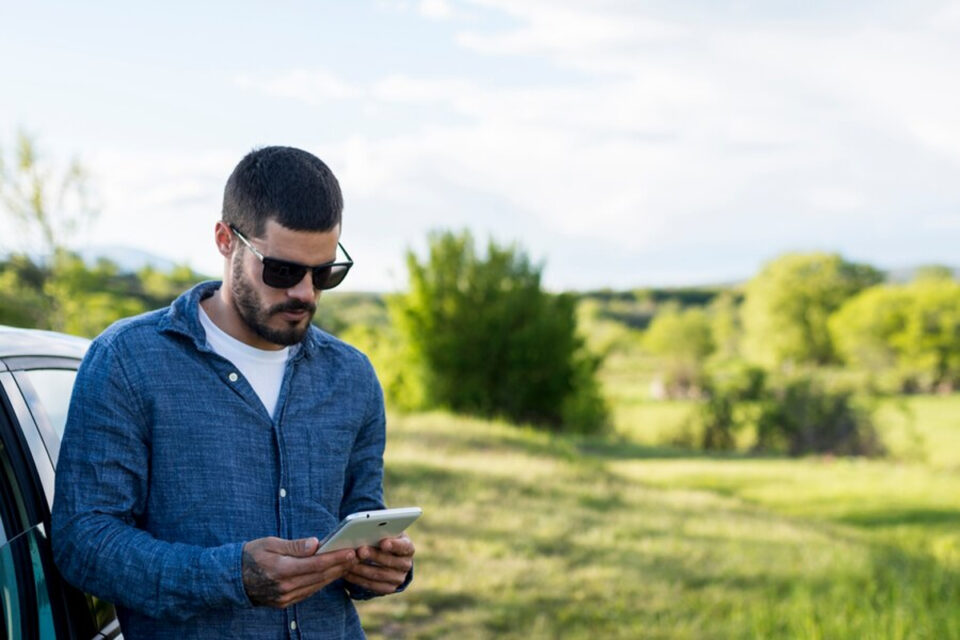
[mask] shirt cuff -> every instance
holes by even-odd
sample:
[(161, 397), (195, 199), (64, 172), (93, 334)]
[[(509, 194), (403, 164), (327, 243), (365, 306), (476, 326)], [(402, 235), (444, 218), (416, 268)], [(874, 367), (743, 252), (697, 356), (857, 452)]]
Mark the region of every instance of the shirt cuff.
[(213, 606), (222, 605), (224, 600), (235, 606), (243, 608), (250, 608), (254, 607), (246, 592), (243, 579), (243, 551), (244, 543), (230, 543), (210, 550), (217, 560), (228, 572), (219, 590), (214, 589), (211, 598), (216, 604), (212, 602)]

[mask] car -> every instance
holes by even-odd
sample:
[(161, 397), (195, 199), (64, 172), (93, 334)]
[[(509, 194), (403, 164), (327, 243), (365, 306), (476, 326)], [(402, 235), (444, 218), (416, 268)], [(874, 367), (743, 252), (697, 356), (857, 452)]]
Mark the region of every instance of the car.
[(40, 639), (57, 638), (84, 640), (122, 637), (113, 606), (66, 583), (54, 566), (49, 537), (55, 470), (68, 407), (77, 369), (89, 345), (89, 340), (52, 332), (0, 326), (0, 526), (0, 628), (7, 638)]

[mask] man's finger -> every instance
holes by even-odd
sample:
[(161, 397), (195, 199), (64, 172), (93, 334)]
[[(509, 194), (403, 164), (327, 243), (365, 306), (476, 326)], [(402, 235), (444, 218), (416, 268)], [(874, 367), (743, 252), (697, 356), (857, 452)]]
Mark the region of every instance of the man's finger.
[(357, 556), (353, 550), (347, 549), (317, 555), (313, 554), (306, 557), (284, 557), (279, 560), (277, 567), (281, 577), (289, 577), (313, 574), (320, 574), (333, 567), (342, 565), (348, 568), (358, 562)]
[(411, 569), (413, 561), (410, 557), (397, 556), (374, 549), (366, 553), (358, 555), (360, 562), (366, 565), (380, 566), (404, 572), (405, 573)]
[(406, 579), (407, 571), (390, 568), (387, 567), (359, 564), (349, 569), (349, 575), (357, 576), (372, 581), (377, 582), (390, 583), (398, 586)]
[(348, 582), (380, 594), (388, 594), (396, 592), (400, 583), (389, 583), (376, 581), (368, 579), (350, 572), (344, 577)]
[(412, 567), (412, 555), (399, 555), (387, 550), (378, 549), (374, 547), (362, 547), (357, 551), (357, 555), (361, 562), (376, 564), (400, 570), (407, 571)]
[(280, 583), (283, 591), (289, 593), (299, 592), (312, 587), (318, 589), (333, 581), (345, 575), (353, 568), (353, 564), (338, 563), (340, 564), (331, 565), (320, 571), (306, 573), (288, 578)]
[(339, 566), (330, 568), (321, 574), (311, 574), (300, 578), (303, 582), (284, 595), (281, 600), (283, 608), (304, 600), (334, 581), (348, 574), (345, 567)]
[(279, 539), (273, 550), (284, 555), (296, 557), (309, 557), (316, 553), (319, 545), (319, 540), (315, 537), (310, 537), (301, 539), (287, 540)]
[(380, 541), (379, 548), (382, 550), (398, 556), (412, 556), (415, 552), (415, 547), (412, 541), (404, 533), (399, 536), (391, 538), (386, 538)]

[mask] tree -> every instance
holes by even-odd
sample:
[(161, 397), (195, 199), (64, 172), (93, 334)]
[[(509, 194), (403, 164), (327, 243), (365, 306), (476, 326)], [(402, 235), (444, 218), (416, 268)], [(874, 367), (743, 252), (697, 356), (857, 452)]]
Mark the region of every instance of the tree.
[(25, 256), (18, 255), (11, 257), (8, 261), (0, 263), (0, 324), (25, 327), (46, 327), (45, 323), (50, 314), (51, 302), (43, 293), (43, 283), (47, 275)]
[(117, 265), (106, 259), (100, 259), (93, 268), (88, 267), (77, 255), (61, 251), (56, 262), (54, 274), (44, 284), (43, 291), (51, 300), (56, 301), (56, 313), (52, 314), (45, 324), (51, 329), (77, 335), (93, 337), (117, 320), (144, 312), (147, 308), (141, 298), (130, 295), (139, 283), (135, 276), (130, 280), (119, 274)]
[(951, 390), (960, 385), (960, 282), (943, 277), (924, 277), (906, 285), (872, 287), (847, 302), (830, 320), (830, 329), (839, 350), (849, 364), (877, 373), (895, 373), (902, 390)]
[(871, 266), (849, 262), (835, 254), (810, 253), (806, 254), (786, 254), (767, 264), (747, 285), (742, 317), (744, 326), (744, 349), (746, 357), (754, 362), (772, 367), (809, 364), (820, 365), (836, 362), (837, 356), (828, 328), (828, 317), (851, 297), (866, 288), (880, 282), (882, 274)]
[(682, 310), (675, 304), (668, 303), (654, 318), (643, 337), (643, 346), (651, 353), (660, 359), (664, 385), (666, 393), (671, 396), (686, 395), (698, 390), (702, 385), (703, 366), (706, 359), (714, 350), (710, 319), (703, 309), (694, 307)]
[(839, 353), (847, 364), (864, 369), (878, 371), (895, 367), (900, 354), (897, 343), (905, 329), (912, 300), (908, 288), (900, 286), (876, 286), (865, 290), (845, 303), (829, 320), (831, 335)]
[(714, 357), (721, 359), (734, 359), (740, 355), (743, 329), (742, 325), (740, 304), (735, 293), (731, 291), (724, 291), (711, 301), (708, 310), (712, 338), (714, 345)]
[(523, 251), (514, 246), (502, 247), (491, 241), (484, 256), (477, 254), (471, 234), (444, 232), (430, 235), (428, 257), (422, 261), (411, 251), (406, 257), (411, 286), (407, 294), (393, 298), (389, 303), (399, 334), (407, 341), (413, 370), (422, 372), (425, 404), (486, 416), (502, 415), (511, 419), (585, 431), (597, 430), (604, 424), (606, 413), (594, 375), (600, 361), (588, 353), (576, 331), (575, 300), (571, 295), (550, 295), (541, 289), (541, 266), (533, 265)]
[[(200, 276), (186, 267), (176, 267), (169, 273), (162, 273), (147, 267), (138, 274), (119, 273), (117, 265), (103, 258), (91, 267), (66, 247), (67, 240), (97, 214), (90, 202), (87, 174), (78, 161), (73, 159), (65, 170), (60, 171), (39, 153), (34, 138), (21, 132), (11, 155), (0, 153), (0, 211), (19, 227), (17, 252), (0, 263), (0, 323), (55, 330), (92, 337), (118, 319), (167, 304), (184, 289), (200, 280)], [(30, 257), (27, 252), (35, 248), (39, 257)]]
[(935, 264), (919, 266), (914, 272), (913, 280), (950, 280), (954, 279), (954, 271), (950, 266)]
[(96, 207), (92, 205), (87, 171), (77, 158), (72, 159), (64, 170), (59, 170), (42, 156), (34, 137), (23, 131), (19, 131), (10, 159), (0, 148), (0, 205), (20, 228), (22, 235), (19, 250), (37, 249), (40, 255), (53, 257), (65, 248), (67, 240), (96, 216)]

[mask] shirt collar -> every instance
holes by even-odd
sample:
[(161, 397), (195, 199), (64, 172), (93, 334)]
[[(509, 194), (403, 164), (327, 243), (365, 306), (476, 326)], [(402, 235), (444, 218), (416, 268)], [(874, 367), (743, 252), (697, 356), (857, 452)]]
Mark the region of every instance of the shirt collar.
[[(190, 339), (199, 351), (210, 351), (206, 343), (206, 335), (199, 319), (199, 302), (211, 295), (221, 286), (222, 281), (206, 281), (198, 284), (183, 293), (175, 299), (158, 323), (158, 332), (178, 334)], [(329, 345), (329, 337), (315, 326), (311, 325), (293, 358), (313, 355), (321, 348)]]

